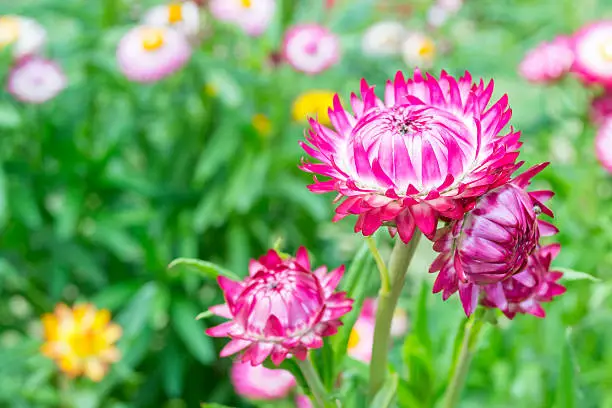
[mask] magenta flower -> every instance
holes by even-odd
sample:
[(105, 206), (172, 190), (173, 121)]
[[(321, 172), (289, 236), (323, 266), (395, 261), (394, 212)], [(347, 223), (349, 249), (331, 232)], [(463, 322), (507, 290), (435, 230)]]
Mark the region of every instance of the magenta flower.
[(256, 366), (238, 361), (235, 361), (232, 366), (230, 374), (230, 379), (236, 393), (245, 398), (256, 400), (273, 400), (285, 398), (296, 385), (295, 379), (289, 371), (281, 369), (270, 369), (266, 368), (262, 365)]
[(596, 155), (599, 160), (603, 166), (608, 172), (612, 173), (612, 115), (603, 123), (597, 131), (595, 139), (595, 147)]
[(209, 4), (211, 13), (217, 20), (232, 23), (241, 28), (247, 35), (254, 36), (258, 36), (264, 33), (272, 21), (276, 8), (276, 0), (210, 0)]
[(527, 80), (533, 82), (550, 82), (558, 79), (569, 72), (574, 60), (574, 54), (570, 39), (560, 35), (551, 42), (544, 42), (528, 52), (522, 61), (519, 66), (519, 73)]
[(298, 25), (291, 28), (286, 32), (283, 47), (283, 54), (286, 61), (296, 70), (310, 74), (317, 74), (327, 69), (338, 62), (340, 53), (340, 46), (338, 37), (323, 26), (312, 24)]
[(601, 126), (608, 118), (612, 117), (612, 89), (606, 89), (603, 94), (593, 99), (591, 104), (590, 115), (591, 119), (594, 124)]
[(551, 262), (558, 254), (560, 250), (560, 244), (552, 244), (539, 249), (529, 257), (527, 265), (522, 271), (497, 284), (483, 286), (484, 295), (481, 302), (485, 306), (499, 308), (508, 318), (512, 319), (518, 313), (531, 314), (538, 317), (545, 317), (545, 312), (540, 303), (552, 301), (553, 297), (563, 294), (567, 289), (556, 282), (564, 275), (557, 271), (550, 271)]
[(429, 272), (439, 272), (433, 287), (434, 294), (442, 291), (444, 301), (458, 290), (465, 312), (469, 316), (477, 305), (480, 292), (479, 286), (497, 284), (522, 270), (527, 264), (528, 258), (536, 248), (540, 236), (552, 235), (557, 232), (556, 228), (546, 221), (536, 219), (540, 212), (553, 217), (552, 212), (542, 203), (554, 195), (549, 191), (536, 191), (528, 193), (525, 189), (529, 184), (531, 179), (549, 163), (545, 163), (533, 167), (504, 185), (487, 193), (478, 200), (473, 210), (466, 214), (462, 220), (454, 221), (439, 231), (433, 249), (440, 253), (431, 266)]
[(607, 20), (594, 23), (587, 25), (581, 29), (575, 34), (573, 43), (575, 56), (575, 61), (572, 70), (578, 74), (586, 83), (598, 83), (604, 85), (612, 85), (612, 20)]
[(501, 131), (509, 122), (511, 115), (506, 95), (489, 107), (494, 82), (473, 84), (469, 72), (457, 81), (443, 71), (439, 80), (428, 74), (424, 76), (417, 70), (413, 79), (405, 80), (401, 72), (397, 73), (394, 83), (388, 80), (383, 99), (379, 99), (364, 79), (361, 84), (361, 98), (351, 94), (350, 102), (353, 113), (348, 112), (342, 105), (337, 94), (329, 114), (334, 130), (324, 126), (316, 119), (311, 119), (306, 143), (300, 143), (306, 152), (319, 163), (302, 162), (301, 170), (331, 178), (320, 182), (316, 176), (310, 190), (317, 193), (339, 192), (337, 200), (345, 199), (336, 209), (335, 221), (354, 213), (359, 216), (354, 230), (368, 236), (384, 225), (394, 228), (404, 242), (409, 242), (416, 227), (429, 238), (433, 238), (439, 218), (461, 219), (474, 200), (488, 191), (508, 181), (516, 166), (520, 134), (512, 129), (502, 136)]
[(120, 70), (129, 80), (145, 83), (154, 82), (166, 77), (182, 68), (189, 61), (192, 51), (187, 39), (177, 31), (169, 27), (157, 26), (138, 26), (129, 31), (121, 40), (117, 49), (117, 59)]
[(17, 62), (11, 69), (8, 76), (7, 87), (8, 92), (18, 100), (26, 103), (39, 104), (50, 100), (57, 96), (67, 85), (67, 80), (61, 67), (54, 62), (40, 57), (24, 57)]
[(328, 273), (325, 265), (312, 271), (306, 248), (300, 247), (295, 258), (283, 259), (273, 249), (257, 261), (253, 259), (249, 266), (249, 276), (239, 283), (221, 276), (217, 279), (224, 293), (227, 303), (210, 308), (211, 312), (231, 320), (220, 325), (208, 329), (207, 334), (214, 337), (222, 337), (229, 336), (231, 340), (220, 353), (223, 358), (243, 350), (242, 362), (250, 361), (251, 365), (260, 365), (269, 355), (274, 364), (278, 365), (290, 354), (301, 360), (305, 360), (308, 349), (323, 347), (323, 337), (335, 334), (342, 323), (338, 319), (351, 310), (353, 301), (346, 298), (346, 292), (334, 292), (344, 272), (343, 266)]

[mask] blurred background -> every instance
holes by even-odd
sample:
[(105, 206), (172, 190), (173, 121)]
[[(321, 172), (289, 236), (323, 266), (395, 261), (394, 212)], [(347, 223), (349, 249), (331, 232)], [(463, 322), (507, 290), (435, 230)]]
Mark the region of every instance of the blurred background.
[[(268, 27), (257, 37), (249, 36), (235, 24), (219, 21), (211, 14), (205, 1), (200, 4), (200, 25), (191, 56), (182, 69), (155, 83), (140, 84), (125, 77), (117, 66), (116, 49), (123, 35), (137, 25), (148, 8), (161, 4), (153, 0), (20, 0), (0, 2), (0, 14), (34, 18), (48, 32), (44, 56), (60, 64), (66, 79), (65, 89), (42, 105), (21, 102), (7, 91), (0, 91), (0, 407), (198, 407), (201, 402), (215, 402), (236, 407), (295, 406), (291, 397), (279, 402), (256, 403), (236, 395), (228, 376), (231, 359), (218, 359), (218, 352), (227, 340), (207, 338), (203, 330), (217, 321), (193, 319), (197, 314), (222, 300), (215, 281), (181, 268), (166, 268), (175, 257), (207, 259), (244, 276), (249, 259), (259, 256), (281, 239), (283, 251), (294, 252), (300, 244), (308, 247), (317, 263), (336, 267), (351, 260), (364, 239), (352, 232), (355, 218), (331, 224), (333, 195), (313, 195), (306, 188), (312, 177), (298, 169), (306, 115), (325, 114), (332, 92), (347, 100), (363, 77), (379, 88), (400, 69), (410, 76), (414, 65), (438, 75), (441, 69), (459, 77), (468, 69), (474, 78), (495, 79), (495, 97), (508, 94), (513, 113), (512, 125), (523, 132), (522, 158), (529, 164), (552, 162), (535, 183), (557, 193), (551, 204), (560, 233), (553, 239), (564, 246), (554, 265), (571, 270), (564, 281), (568, 293), (546, 306), (547, 317), (519, 316), (512, 321), (504, 319), (484, 334), (460, 407), (612, 407), (612, 177), (596, 160), (593, 140), (596, 128), (589, 120), (590, 99), (598, 92), (570, 77), (550, 85), (532, 85), (519, 75), (517, 67), (529, 49), (560, 34), (571, 34), (584, 24), (612, 14), (612, 5), (606, 0), (480, 0), (454, 1), (412, 0), (279, 0)], [(429, 242), (422, 242), (401, 303), (412, 326), (418, 309), (429, 337), (424, 343), (410, 334), (397, 340), (392, 355), (403, 381), (400, 385), (400, 407), (433, 407), (445, 384), (455, 333), (463, 318), (459, 302), (430, 294), (432, 278), (426, 271), (434, 256)], [(118, 344), (122, 357), (99, 383), (82, 378), (67, 383), (52, 361), (39, 352), (44, 336), (40, 317), (61, 302), (71, 305), (86, 302), (109, 310), (124, 332)], [(338, 36), (341, 54), (337, 63), (318, 75), (300, 73), (279, 57), (285, 29), (297, 23), (319, 23)], [(397, 55), (378, 55), (363, 36), (374, 23), (383, 21), (400, 22), (416, 46), (404, 45)], [(13, 63), (10, 52), (2, 50), (0, 74), (6, 82)], [(381, 234), (383, 252), (389, 252), (389, 239)], [(373, 279), (371, 296), (379, 289)]]

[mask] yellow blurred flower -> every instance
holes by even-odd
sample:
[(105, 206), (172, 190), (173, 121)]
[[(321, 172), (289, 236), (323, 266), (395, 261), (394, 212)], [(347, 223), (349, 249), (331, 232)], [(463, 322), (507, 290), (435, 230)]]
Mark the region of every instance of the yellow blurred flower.
[(332, 106), (335, 93), (331, 91), (323, 90), (314, 90), (312, 91), (308, 91), (300, 95), (295, 99), (292, 112), (294, 120), (304, 122), (310, 117), (317, 118), (320, 123), (326, 125), (330, 125), (331, 123), (328, 114), (328, 109)]
[(253, 115), (251, 122), (254, 129), (262, 136), (269, 136), (272, 131), (272, 123), (268, 117), (263, 114), (260, 113)]
[(122, 333), (121, 327), (110, 321), (111, 317), (109, 310), (97, 310), (93, 304), (81, 304), (70, 308), (64, 304), (58, 304), (52, 314), (45, 314), (42, 318), (45, 342), (40, 351), (46, 356), (54, 360), (60, 369), (71, 378), (83, 375), (94, 381), (100, 381), (107, 372), (109, 364), (118, 361), (120, 357), (119, 350), (114, 346)]

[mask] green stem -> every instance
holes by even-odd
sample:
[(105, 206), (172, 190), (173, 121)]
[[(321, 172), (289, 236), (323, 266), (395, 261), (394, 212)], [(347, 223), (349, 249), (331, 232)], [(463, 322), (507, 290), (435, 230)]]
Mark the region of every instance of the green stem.
[(456, 406), (462, 393), (469, 369), (472, 358), (476, 350), (477, 343), (479, 334), (485, 322), (484, 315), (486, 311), (482, 307), (477, 309), (475, 313), (468, 319), (464, 322), (463, 338), (461, 343), (461, 347), (451, 368), (451, 373), (449, 383), (444, 396), (443, 408), (452, 408)]
[(391, 324), (397, 303), (403, 288), (407, 270), (417, 247), (421, 236), (420, 231), (416, 230), (408, 244), (404, 244), (401, 240), (397, 240), (392, 252), (389, 263), (390, 290), (386, 292), (382, 286), (378, 297), (372, 355), (370, 370), (369, 397), (371, 401), (384, 384), (387, 373), (387, 362)]
[(296, 360), (305, 379), (311, 391), (314, 398), (314, 406), (317, 408), (325, 408), (329, 406), (328, 402), (329, 398), (326, 390), (321, 380), (310, 359), (309, 355), (304, 361)]
[(380, 274), (381, 282), (381, 292), (386, 293), (390, 292), (390, 282), (389, 273), (385, 263), (381, 256), (376, 244), (375, 240), (370, 236), (366, 238), (366, 240), (369, 248), (374, 258), (378, 268)]

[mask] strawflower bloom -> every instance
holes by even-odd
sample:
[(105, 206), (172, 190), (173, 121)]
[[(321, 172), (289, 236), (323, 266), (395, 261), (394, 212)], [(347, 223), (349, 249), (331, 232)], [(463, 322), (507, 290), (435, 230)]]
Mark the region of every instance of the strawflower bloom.
[(551, 42), (544, 42), (540, 44), (535, 48), (529, 51), (519, 65), (519, 73), (527, 80), (533, 82), (550, 82), (560, 78), (570, 71), (574, 60), (574, 53), (572, 48), (570, 39), (560, 35)]
[(20, 58), (24, 56), (36, 54), (41, 51), (47, 40), (47, 34), (45, 29), (36, 21), (29, 18), (19, 16), (8, 15), (4, 16), (0, 16), (0, 50), (8, 46), (12, 46), (12, 53), (15, 58)]
[(573, 43), (575, 55), (575, 60), (572, 69), (575, 72), (587, 83), (597, 83), (605, 85), (612, 85), (612, 20), (608, 20), (590, 24), (584, 27), (575, 34)]
[(338, 62), (340, 53), (340, 45), (338, 37), (323, 26), (313, 24), (295, 25), (286, 31), (283, 47), (283, 54), (286, 61), (296, 70), (309, 74), (317, 74), (329, 68)]
[(590, 117), (594, 124), (601, 126), (608, 118), (612, 117), (612, 89), (606, 89), (603, 94), (593, 99), (592, 102), (590, 112)]
[(346, 292), (334, 292), (344, 272), (343, 266), (328, 273), (325, 265), (312, 271), (306, 248), (302, 247), (297, 250), (296, 258), (282, 259), (276, 251), (270, 250), (258, 260), (251, 260), (249, 267), (249, 276), (242, 281), (238, 282), (219, 276), (218, 282), (225, 295), (226, 303), (211, 307), (210, 312), (231, 320), (208, 329), (207, 334), (214, 337), (230, 337), (231, 341), (220, 352), (222, 358), (244, 350), (241, 361), (260, 366), (269, 355), (274, 365), (279, 365), (289, 354), (301, 360), (306, 358), (308, 349), (323, 347), (323, 337), (335, 334), (342, 323), (338, 320), (352, 309), (352, 300), (346, 298)]
[(500, 287), (496, 285), (483, 287), (484, 295), (481, 303), (488, 307), (499, 308), (508, 318), (513, 319), (517, 313), (529, 314), (539, 317), (545, 317), (545, 312), (541, 305), (542, 302), (550, 302), (554, 297), (565, 293), (566, 288), (556, 282), (563, 276), (562, 272), (550, 270), (551, 263), (560, 251), (560, 244), (552, 244), (547, 246), (540, 248), (529, 257), (527, 265), (522, 271), (501, 282)]
[(428, 36), (419, 32), (412, 32), (404, 40), (401, 46), (401, 52), (405, 63), (411, 68), (418, 67), (428, 67), (432, 65), (436, 52), (436, 47), (434, 41)]
[(295, 121), (308, 123), (309, 118), (315, 118), (322, 124), (327, 126), (331, 124), (328, 112), (333, 104), (335, 93), (331, 91), (323, 90), (312, 90), (300, 94), (294, 101), (292, 109), (292, 116)]
[(383, 21), (375, 24), (368, 28), (364, 34), (362, 40), (362, 50), (365, 55), (374, 56), (390, 56), (399, 54), (403, 42), (406, 38), (407, 32), (401, 23), (392, 21)]
[(258, 36), (264, 33), (270, 24), (274, 16), (276, 9), (276, 0), (210, 0), (209, 3), (211, 13), (217, 20), (235, 24), (243, 30), (247, 35), (254, 36)]
[(167, 26), (171, 27), (187, 37), (191, 39), (196, 37), (200, 29), (201, 20), (199, 9), (197, 4), (191, 1), (184, 2), (172, 2), (167, 4), (155, 6), (146, 12), (143, 18), (144, 24), (152, 26)]
[(439, 231), (433, 249), (440, 253), (431, 266), (429, 272), (439, 272), (433, 287), (434, 293), (442, 291), (444, 300), (458, 290), (465, 312), (469, 316), (477, 305), (481, 286), (488, 285), (490, 292), (502, 290), (502, 282), (525, 268), (529, 257), (536, 249), (540, 236), (554, 235), (557, 231), (553, 225), (536, 217), (542, 212), (552, 218), (553, 214), (543, 203), (554, 195), (549, 191), (539, 191), (529, 192), (525, 190), (531, 179), (549, 163), (544, 163), (533, 167), (502, 186), (487, 193), (478, 200), (474, 208), (461, 220), (454, 221)]
[(350, 357), (368, 364), (370, 363), (372, 356), (372, 350), (374, 335), (375, 320), (373, 317), (363, 313), (363, 310), (351, 330), (347, 349), (347, 353)]
[(256, 400), (273, 400), (285, 398), (296, 385), (295, 379), (289, 371), (282, 369), (268, 369), (262, 365), (256, 366), (238, 361), (235, 361), (232, 366), (230, 374), (230, 379), (236, 393), (245, 398)]
[(608, 172), (612, 173), (612, 117), (609, 117), (601, 126), (597, 131), (595, 139), (595, 147), (596, 155), (602, 165)]
[(104, 309), (98, 310), (91, 304), (76, 305), (72, 309), (63, 304), (58, 304), (53, 314), (45, 314), (42, 318), (45, 342), (41, 349), (42, 353), (55, 361), (63, 372), (70, 377), (75, 377), (83, 375), (94, 381), (100, 381), (108, 371), (109, 365), (120, 359), (120, 354), (115, 344), (120, 337), (122, 332), (121, 327), (111, 321), (110, 311)]
[(298, 395), (295, 400), (296, 404), (296, 408), (313, 408), (312, 402), (311, 402), (310, 398), (304, 395)]
[(354, 230), (369, 236), (382, 226), (387, 226), (405, 242), (409, 242), (416, 228), (432, 240), (439, 219), (461, 219), (473, 201), (490, 190), (508, 181), (517, 167), (514, 163), (518, 155), (519, 133), (511, 129), (504, 135), (499, 134), (509, 121), (511, 116), (506, 95), (489, 107), (494, 82), (474, 84), (469, 73), (458, 80), (443, 72), (438, 80), (428, 74), (424, 76), (417, 69), (414, 78), (405, 80), (402, 73), (398, 72), (393, 82), (388, 81), (383, 99), (379, 99), (364, 79), (361, 84), (361, 99), (353, 94), (350, 100), (353, 113), (347, 112), (336, 95), (330, 115), (334, 130), (324, 126), (315, 119), (311, 119), (306, 143), (301, 143), (304, 150), (319, 162), (302, 162), (301, 170), (331, 178), (322, 182), (315, 176), (315, 183), (308, 188), (317, 193), (336, 191), (338, 195), (337, 201), (345, 199), (336, 209), (335, 222), (351, 214), (359, 215)]
[(121, 40), (117, 49), (117, 59), (120, 70), (130, 80), (144, 83), (155, 82), (181, 69), (189, 60), (192, 50), (185, 36), (173, 29), (161, 26), (138, 26), (129, 31)]
[(57, 96), (67, 85), (67, 80), (61, 68), (55, 62), (38, 57), (24, 57), (17, 62), (10, 70), (7, 83), (7, 91), (18, 100), (26, 103), (39, 104), (50, 100)]

